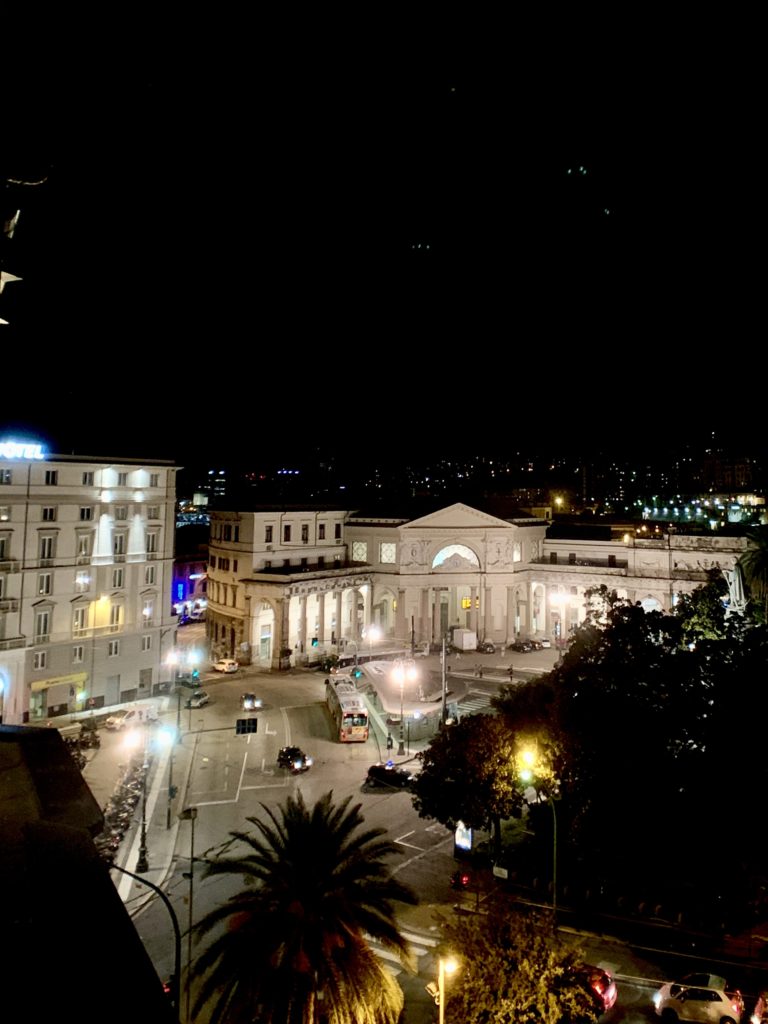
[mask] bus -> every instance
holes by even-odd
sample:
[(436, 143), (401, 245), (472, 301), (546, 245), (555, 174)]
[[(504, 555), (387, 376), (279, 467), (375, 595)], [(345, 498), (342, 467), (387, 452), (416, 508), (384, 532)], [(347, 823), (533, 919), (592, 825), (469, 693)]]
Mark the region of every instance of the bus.
[(368, 738), (369, 730), (367, 709), (362, 697), (351, 682), (343, 678), (334, 678), (326, 681), (326, 701), (340, 742), (365, 742)]

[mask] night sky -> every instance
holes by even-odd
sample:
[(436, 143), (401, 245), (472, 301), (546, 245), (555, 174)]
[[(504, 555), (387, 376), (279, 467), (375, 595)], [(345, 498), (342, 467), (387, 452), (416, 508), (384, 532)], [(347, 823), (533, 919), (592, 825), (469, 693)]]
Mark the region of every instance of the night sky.
[(141, 14), (126, 22), (51, 25), (19, 33), (1, 69), (0, 179), (48, 176), (42, 187), (6, 190), (5, 205), (23, 208), (14, 240), (5, 246), (3, 270), (22, 276), (0, 295), (3, 388), (0, 423), (57, 435), (63, 447), (179, 457), (240, 431), (242, 444), (295, 448), (297, 429), (318, 433), (328, 413), (342, 447), (407, 446), (433, 451), (557, 440), (587, 434), (640, 448), (706, 429), (755, 432), (760, 422), (763, 336), (759, 249), (766, 209), (757, 185), (763, 120), (754, 23), (625, 12), (622, 19), (570, 4), (567, 18), (553, 8), (532, 23), (431, 18), (297, 21), (268, 26), (210, 12), (210, 22), (160, 23)]

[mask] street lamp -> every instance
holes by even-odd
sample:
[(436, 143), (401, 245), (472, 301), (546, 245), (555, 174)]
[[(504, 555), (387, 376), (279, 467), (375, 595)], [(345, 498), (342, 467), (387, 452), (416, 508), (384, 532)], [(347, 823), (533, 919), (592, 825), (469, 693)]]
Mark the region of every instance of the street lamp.
[(377, 625), (370, 625), (365, 633), (369, 643), (369, 656), (372, 657), (372, 646), (374, 641), (378, 642), (382, 636), (382, 631)]
[[(147, 797), (146, 786), (148, 766), (147, 759), (147, 735), (145, 730), (143, 739), (142, 762), (142, 804), (141, 837), (136, 869), (137, 873), (143, 873), (149, 870), (147, 843), (146, 813), (147, 809)], [(142, 738), (138, 730), (134, 730), (126, 735), (126, 745), (133, 750), (140, 745)]]
[(165, 892), (154, 883), (135, 874), (117, 864), (111, 863), (110, 870), (115, 869), (153, 890), (162, 900), (170, 915), (174, 932), (174, 968), (173, 981), (171, 987), (171, 1001), (178, 1015), (180, 1008), (181, 953), (181, 934), (178, 919), (172, 905)]
[[(557, 912), (557, 819), (554, 798), (550, 795), (546, 797), (551, 809), (553, 820), (553, 835), (552, 904), (553, 915), (556, 920)], [(536, 757), (533, 751), (527, 749), (522, 751), (521, 758), (526, 767), (519, 774), (522, 781), (529, 783), (533, 780), (533, 767)], [(541, 794), (536, 790), (537, 801), (541, 801)]]
[(433, 998), (438, 1006), (439, 1016), (439, 1024), (444, 1024), (445, 1018), (445, 981), (446, 975), (452, 975), (458, 968), (458, 962), (452, 957), (444, 957), (440, 956), (438, 960), (438, 982), (437, 986), (432, 982), (426, 985), (426, 989)]
[(398, 660), (393, 663), (392, 677), (397, 684), (398, 682), (400, 689), (400, 720), (398, 756), (402, 756), (405, 754), (404, 717), (404, 687), (406, 679), (412, 681), (417, 678), (418, 672), (414, 662), (410, 660)]
[(194, 917), (193, 912), (194, 855), (194, 835), (195, 821), (198, 814), (198, 807), (190, 806), (182, 811), (178, 816), (180, 820), (189, 820), (191, 825), (190, 850), (190, 871), (182, 874), (189, 879), (188, 922), (187, 966), (185, 983), (186, 987), (186, 1021), (190, 1021), (190, 983), (192, 956), (192, 933)]
[(168, 787), (166, 827), (168, 831), (171, 827), (172, 811), (172, 802), (176, 795), (178, 790), (173, 784), (174, 748), (177, 734), (172, 727), (164, 726), (158, 732), (158, 740), (164, 745), (169, 746), (169, 764)]

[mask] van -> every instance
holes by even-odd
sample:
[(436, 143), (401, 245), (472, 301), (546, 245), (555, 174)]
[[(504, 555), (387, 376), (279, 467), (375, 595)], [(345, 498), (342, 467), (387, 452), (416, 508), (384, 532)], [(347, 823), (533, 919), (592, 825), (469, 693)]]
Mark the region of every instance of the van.
[(156, 721), (158, 717), (157, 710), (154, 705), (135, 705), (131, 707), (117, 712), (106, 719), (105, 724), (107, 729), (117, 731)]

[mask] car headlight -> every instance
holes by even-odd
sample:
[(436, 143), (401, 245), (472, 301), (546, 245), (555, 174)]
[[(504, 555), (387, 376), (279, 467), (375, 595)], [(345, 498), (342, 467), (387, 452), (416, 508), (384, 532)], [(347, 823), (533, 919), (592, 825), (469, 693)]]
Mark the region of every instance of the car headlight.
[(313, 764), (313, 760), (310, 756), (306, 756), (305, 762), (307, 766), (311, 766)]
[(653, 994), (652, 999), (655, 1007), (657, 1010), (661, 1002), (661, 993), (657, 991)]
[(296, 770), (300, 770), (302, 766), (302, 764), (300, 760), (296, 760), (295, 762), (294, 760), (294, 767)]

